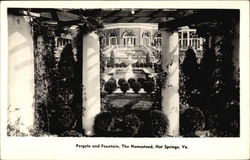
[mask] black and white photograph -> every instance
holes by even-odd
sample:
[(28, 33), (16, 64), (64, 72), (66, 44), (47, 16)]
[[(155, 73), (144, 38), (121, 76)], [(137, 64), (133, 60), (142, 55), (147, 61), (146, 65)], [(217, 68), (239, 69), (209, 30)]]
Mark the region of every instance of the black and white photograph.
[[(233, 8), (227, 7), (216, 8), (202, 7), (169, 7), (158, 2), (158, 7), (144, 7), (139, 5), (124, 7), (104, 5), (101, 7), (78, 5), (74, 7), (50, 5), (50, 7), (31, 6), (9, 6), (5, 8), (6, 13), (5, 22), (7, 27), (5, 53), (0, 53), (7, 57), (6, 67), (7, 91), (5, 132), (1, 131), (1, 135), (5, 135), (9, 138), (79, 138), (76, 147), (89, 147), (80, 144), (86, 139), (104, 138), (108, 141), (115, 138), (116, 142), (127, 138), (132, 141), (143, 138), (165, 142), (178, 138), (180, 140), (190, 139), (241, 138), (246, 135), (242, 132), (246, 118), (242, 117), (242, 112), (250, 112), (245, 100), (241, 103), (242, 97), (241, 93), (247, 93), (248, 84), (243, 85), (242, 76), (249, 76), (245, 65), (244, 74), (242, 70), (242, 53), (248, 58), (249, 52), (241, 53), (243, 44), (240, 39), (242, 23), (242, 10), (238, 7)], [(126, 148), (125, 143), (112, 146), (107, 144), (106, 148)], [(157, 149), (161, 147), (152, 144), (143, 148)], [(130, 148), (142, 148), (140, 144), (130, 145)], [(101, 147), (105, 148), (104, 141)], [(244, 96), (249, 99), (249, 94)]]

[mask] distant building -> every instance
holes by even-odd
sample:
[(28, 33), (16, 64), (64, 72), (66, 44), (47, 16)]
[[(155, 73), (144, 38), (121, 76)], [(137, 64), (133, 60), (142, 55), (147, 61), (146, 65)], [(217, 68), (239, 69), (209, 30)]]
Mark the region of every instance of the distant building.
[(180, 59), (183, 60), (185, 53), (186, 50), (190, 47), (192, 47), (196, 53), (196, 57), (198, 58), (198, 64), (199, 62), (203, 55), (202, 56), (203, 50), (203, 45), (205, 41), (205, 39), (201, 37), (198, 37), (197, 33), (196, 35), (196, 29), (191, 29), (187, 26), (183, 27), (178, 28), (179, 40), (179, 45)]
[[(158, 24), (150, 23), (116, 23), (112, 24), (108, 24), (104, 25), (104, 43), (106, 56), (110, 58), (111, 51), (114, 52), (117, 63), (123, 61), (126, 59), (132, 54), (132, 60), (136, 61), (136, 59), (145, 59), (148, 53), (152, 59), (156, 60), (155, 54), (161, 51), (161, 34), (158, 30)], [(196, 29), (190, 29), (188, 26), (179, 28), (179, 46), (181, 58), (184, 54), (183, 53), (191, 46), (195, 51), (197, 53), (197, 57), (201, 59), (202, 55), (203, 45), (204, 39), (197, 36)]]

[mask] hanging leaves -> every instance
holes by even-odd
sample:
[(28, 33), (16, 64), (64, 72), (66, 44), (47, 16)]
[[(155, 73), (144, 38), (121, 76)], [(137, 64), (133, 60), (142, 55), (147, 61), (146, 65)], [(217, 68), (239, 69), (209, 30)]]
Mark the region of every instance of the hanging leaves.
[(81, 30), (82, 28), (83, 33), (87, 33), (98, 30), (99, 29), (103, 28), (103, 24), (101, 18), (97, 17), (86, 17), (82, 15), (79, 15), (79, 18), (82, 23), (83, 26), (80, 26)]

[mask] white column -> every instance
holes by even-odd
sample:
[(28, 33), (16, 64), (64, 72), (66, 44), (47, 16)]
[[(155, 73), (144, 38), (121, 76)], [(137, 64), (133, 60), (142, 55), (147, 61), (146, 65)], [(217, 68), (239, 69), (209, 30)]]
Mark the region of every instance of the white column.
[(189, 39), (189, 30), (187, 30), (187, 46), (188, 48), (190, 44)]
[(181, 42), (181, 48), (183, 48), (183, 31), (181, 31), (181, 39), (180, 44)]
[[(167, 117), (169, 122), (168, 135), (175, 136), (179, 135), (179, 94), (178, 90), (179, 86), (179, 47), (178, 32), (176, 31), (163, 30), (162, 33), (162, 65), (164, 70), (168, 73), (166, 83), (166, 87), (162, 89), (162, 109), (165, 114)], [(165, 66), (169, 65), (169, 67), (168, 68)]]
[(100, 113), (100, 82), (100, 51), (99, 38), (97, 34), (93, 32), (83, 36), (83, 85), (85, 89), (85, 94), (83, 94), (83, 98), (87, 98), (86, 99), (83, 103), (83, 127), (87, 136), (90, 136), (94, 134), (93, 131), (94, 119), (97, 114)]
[(34, 78), (34, 60), (33, 45), (33, 41), (31, 32), (31, 28), (29, 24), (22, 16), (18, 16), (8, 15), (8, 59), (9, 57), (8, 66), (8, 71), (9, 93), (8, 97), (9, 107), (9, 112), (8, 117), (11, 124), (14, 124), (18, 117), (21, 117), (20, 122), (24, 124), (20, 126), (20, 131), (27, 134), (29, 133), (28, 129), (32, 127), (34, 122)]

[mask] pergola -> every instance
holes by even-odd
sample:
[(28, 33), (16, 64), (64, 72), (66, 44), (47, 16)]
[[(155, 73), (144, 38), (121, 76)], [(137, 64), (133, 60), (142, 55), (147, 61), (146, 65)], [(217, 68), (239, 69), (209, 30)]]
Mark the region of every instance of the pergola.
[[(63, 9), (27, 8), (11, 8), (8, 9), (9, 15), (14, 15), (13, 19), (15, 20), (23, 16), (27, 16), (35, 17), (49, 25), (59, 27), (76, 25), (81, 26), (82, 22), (79, 16), (88, 17), (98, 17), (105, 23), (158, 23), (162, 36), (162, 59), (163, 69), (168, 73), (167, 86), (162, 89), (162, 105), (163, 111), (167, 116), (169, 120), (169, 127), (168, 134), (176, 137), (179, 133), (179, 62), (178, 35), (177, 28), (183, 26), (203, 25), (209, 22), (219, 21), (224, 22), (225, 17), (230, 18), (238, 16), (238, 10), (214, 10), (209, 9), (199, 10), (171, 9), (114, 9), (79, 9), (71, 8)], [(100, 58), (100, 48), (98, 35), (94, 32), (83, 34), (83, 56), (82, 58), (83, 64), (82, 68), (83, 72), (83, 85), (85, 86), (87, 99), (84, 105), (83, 126), (87, 135), (91, 135), (93, 130), (94, 116), (100, 112)], [(24, 102), (22, 100), (15, 102), (17, 98), (14, 96), (10, 96), (10, 103), (21, 105), (32, 106), (34, 91), (34, 70), (33, 63), (29, 63), (28, 68), (30, 69), (24, 71), (12, 69), (13, 79), (23, 79), (21, 72), (27, 72), (28, 70), (30, 76), (28, 81), (26, 80), (10, 83), (13, 85), (13, 89), (21, 86), (21, 89), (29, 92), (30, 98)], [(30, 49), (26, 50), (26, 54), (23, 58), (23, 61), (30, 61), (34, 62), (32, 36), (28, 33), (31, 29), (24, 19), (21, 24), (14, 23), (17, 25), (9, 26), (9, 30), (14, 30), (22, 34), (23, 29), (25, 30), (26, 38), (28, 35)], [(10, 44), (9, 48), (10, 61), (14, 61), (18, 58), (12, 53), (17, 52), (11, 47), (15, 44)], [(10, 41), (9, 43), (17, 43), (18, 37), (11, 37), (17, 41)], [(19, 31), (18, 25), (22, 25), (22, 30)], [(20, 64), (14, 64), (12, 67), (18, 66)], [(238, 55), (238, 49), (234, 53)], [(213, 28), (213, 26), (209, 26), (208, 28)]]
[(13, 8), (9, 8), (8, 11), (10, 13), (24, 16), (29, 15), (38, 18), (40, 20), (52, 25), (64, 26), (67, 25), (81, 25), (81, 21), (79, 15), (86, 17), (98, 17), (105, 23), (159, 23), (160, 28), (166, 27), (170, 27), (174, 28), (184, 26), (186, 25), (191, 26), (210, 21), (218, 20), (222, 22), (226, 21), (225, 17), (230, 18), (237, 16), (240, 16), (238, 10), (228, 9), (223, 10), (221, 9), (197, 9), (195, 10), (185, 9), (129, 9), (131, 8), (123, 9), (114, 8), (108, 9), (73, 9), (63, 8), (59, 9), (49, 8)]

